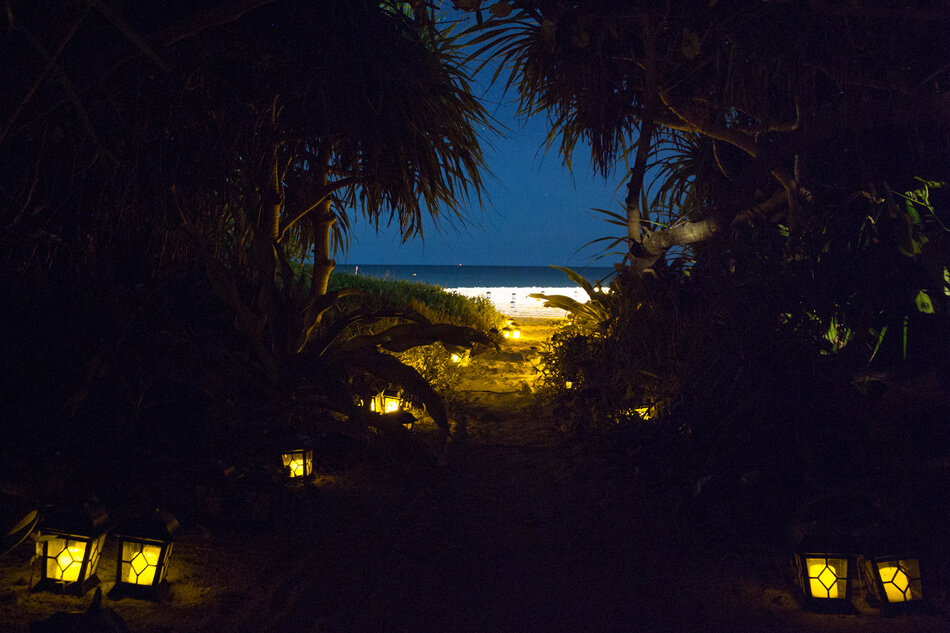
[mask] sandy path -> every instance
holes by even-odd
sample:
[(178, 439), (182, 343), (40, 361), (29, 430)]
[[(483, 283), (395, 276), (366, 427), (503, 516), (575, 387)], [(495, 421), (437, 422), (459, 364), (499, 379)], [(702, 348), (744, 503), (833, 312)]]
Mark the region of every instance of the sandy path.
[[(550, 411), (531, 392), (539, 348), (552, 331), (552, 320), (524, 320), (521, 340), (507, 342), (502, 351), (477, 356), (462, 372), (454, 442), (442, 466), (425, 476), (399, 476), (377, 466), (361, 465), (335, 475), (324, 474), (288, 493), (278, 525), (257, 533), (206, 532), (193, 527), (181, 538), (170, 577), (174, 590), (171, 601), (160, 605), (127, 600), (110, 604), (127, 620), (133, 632), (375, 632), (398, 631), (454, 633), (648, 631), (697, 632), (736, 631), (945, 632), (949, 624), (931, 614), (887, 619), (865, 608), (851, 615), (821, 615), (802, 612), (774, 559), (761, 562), (734, 553), (705, 551), (672, 540), (629, 464), (602, 459), (596, 450), (564, 437)], [(84, 601), (40, 594), (23, 599), (25, 576), (15, 560), (1, 561), (4, 581), (18, 585), (10, 602), (0, 602), (0, 629), (26, 632), (25, 620)], [(107, 561), (99, 576), (110, 579)]]

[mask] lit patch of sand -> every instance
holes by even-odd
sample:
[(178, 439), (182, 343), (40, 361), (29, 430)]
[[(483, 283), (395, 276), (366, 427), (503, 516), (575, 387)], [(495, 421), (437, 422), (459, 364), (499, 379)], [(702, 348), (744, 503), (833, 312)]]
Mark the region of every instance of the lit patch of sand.
[(483, 287), (451, 288), (447, 290), (469, 297), (485, 297), (491, 300), (499, 311), (512, 317), (560, 318), (565, 315), (565, 311), (557, 308), (545, 308), (543, 300), (530, 297), (531, 294), (562, 295), (581, 302), (586, 302), (589, 298), (585, 291), (577, 285), (572, 287)]

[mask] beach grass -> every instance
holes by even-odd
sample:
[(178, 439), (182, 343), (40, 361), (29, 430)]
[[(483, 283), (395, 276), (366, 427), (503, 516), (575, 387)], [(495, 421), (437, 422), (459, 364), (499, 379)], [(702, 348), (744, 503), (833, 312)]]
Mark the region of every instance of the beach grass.
[(332, 291), (344, 288), (353, 288), (365, 292), (364, 296), (345, 297), (342, 301), (350, 301), (354, 305), (373, 310), (393, 309), (400, 310), (410, 307), (435, 323), (448, 323), (467, 326), (483, 331), (502, 326), (505, 321), (505, 315), (498, 311), (493, 303), (485, 297), (469, 297), (435, 285), (398, 279), (381, 278), (334, 272), (330, 278), (328, 290)]

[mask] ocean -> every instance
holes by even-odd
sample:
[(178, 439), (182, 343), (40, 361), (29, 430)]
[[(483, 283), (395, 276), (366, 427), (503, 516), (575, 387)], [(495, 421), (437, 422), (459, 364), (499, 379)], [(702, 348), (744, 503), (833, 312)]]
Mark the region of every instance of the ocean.
[[(573, 287), (574, 283), (562, 271), (546, 266), (494, 266), (410, 265), (346, 264), (336, 266), (336, 271), (382, 278), (400, 279), (431, 284), (447, 288), (536, 288)], [(612, 267), (596, 266), (578, 267), (569, 267), (593, 283), (604, 280), (614, 272)]]

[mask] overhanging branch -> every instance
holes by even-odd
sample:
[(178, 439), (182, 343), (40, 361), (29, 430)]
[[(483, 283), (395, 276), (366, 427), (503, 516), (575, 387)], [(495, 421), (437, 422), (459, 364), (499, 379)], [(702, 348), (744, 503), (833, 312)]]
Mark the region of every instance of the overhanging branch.
[[(700, 221), (686, 223), (645, 235), (642, 242), (644, 254), (648, 256), (657, 256), (672, 247), (705, 241), (711, 238), (723, 228), (718, 220), (710, 217)], [(779, 189), (767, 200), (737, 214), (729, 225), (734, 225), (744, 222), (764, 218), (769, 218), (783, 206), (787, 204), (788, 196), (784, 189)]]

